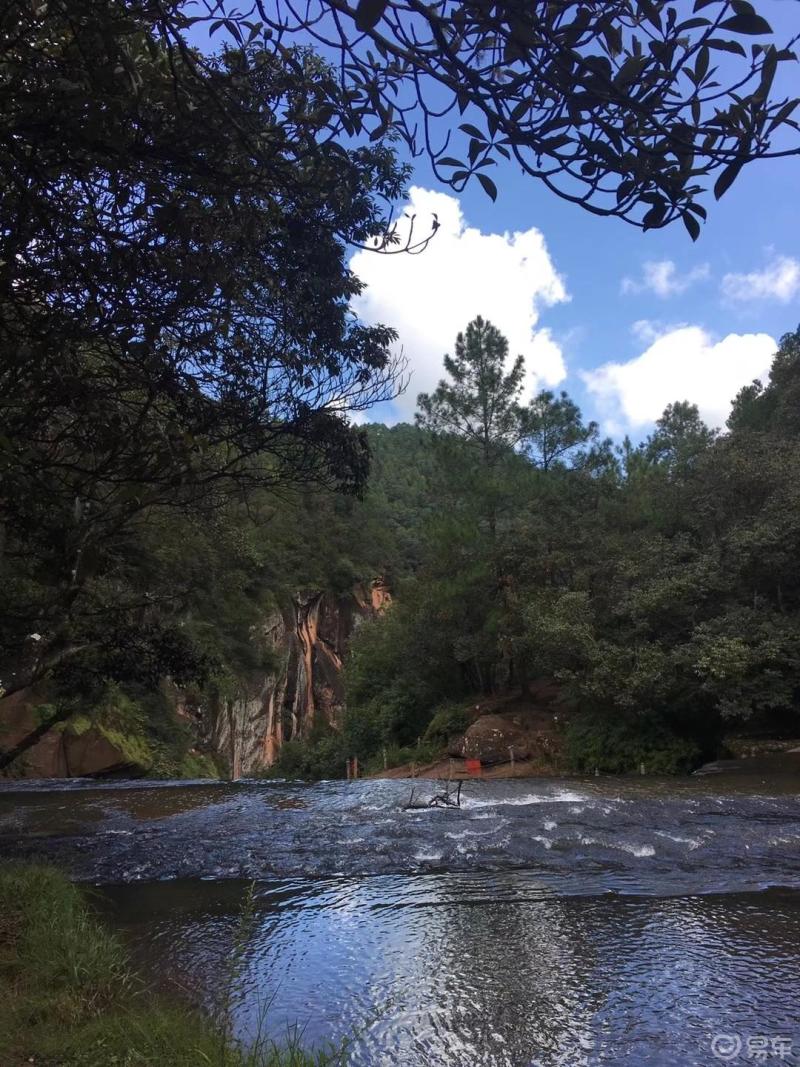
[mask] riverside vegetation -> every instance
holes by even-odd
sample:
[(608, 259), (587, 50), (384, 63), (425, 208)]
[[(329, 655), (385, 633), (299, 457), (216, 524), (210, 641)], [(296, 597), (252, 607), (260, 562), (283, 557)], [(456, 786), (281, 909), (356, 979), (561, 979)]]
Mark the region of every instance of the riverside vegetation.
[(329, 1067), (342, 1062), (341, 1053), (304, 1051), (297, 1033), (289, 1033), (284, 1043), (258, 1039), (246, 1052), (231, 1040), (223, 1020), (216, 1024), (166, 995), (148, 988), (132, 966), (124, 946), (93, 914), (80, 890), (55, 869), (37, 865), (8, 864), (0, 874), (0, 1055), (3, 1063), (57, 1064), (61, 1067), (145, 1067), (154, 1063), (180, 1067)]
[(525, 687), (539, 676), (556, 677), (572, 713), (565, 737), (567, 764), (576, 771), (632, 772), (643, 762), (656, 773), (686, 771), (717, 752), (726, 730), (796, 738), (800, 651), (800, 331), (783, 337), (767, 382), (754, 382), (736, 396), (725, 433), (705, 426), (694, 406), (678, 400), (666, 409), (652, 434), (639, 445), (603, 440), (566, 394), (540, 393), (527, 404), (521, 402), (521, 363), (508, 367), (506, 341), (494, 326), (476, 319), (446, 361), (447, 377), (433, 395), (420, 397), (417, 426), (371, 427), (376, 472), (360, 514), (394, 541), (385, 558), (398, 594), (385, 617), (356, 631), (346, 669), (348, 704), (343, 733), (286, 750), (281, 765), (288, 774), (340, 775), (345, 753), (355, 752), (375, 770), (383, 745), (397, 762), (430, 757), (467, 724), (464, 708), (474, 693)]

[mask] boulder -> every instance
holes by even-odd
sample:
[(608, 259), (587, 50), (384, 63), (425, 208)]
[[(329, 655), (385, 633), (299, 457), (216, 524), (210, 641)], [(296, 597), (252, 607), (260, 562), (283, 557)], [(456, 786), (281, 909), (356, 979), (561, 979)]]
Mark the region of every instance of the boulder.
[(510, 750), (512, 746), (515, 760), (527, 759), (530, 755), (530, 746), (524, 733), (512, 722), (500, 715), (489, 714), (480, 717), (468, 728), (463, 738), (460, 754), (464, 759), (478, 759), (486, 765), (509, 762), (511, 757)]
[(464, 741), (465, 739), (463, 734), (458, 735), (450, 738), (446, 750), (446, 756), (454, 758), (461, 758), (462, 756)]
[(78, 777), (87, 776), (91, 777), (127, 773), (134, 775), (140, 775), (148, 769), (133, 758), (125, 749), (124, 741), (110, 737), (100, 729), (91, 728), (78, 735), (71, 734), (67, 729), (63, 734), (63, 748), (68, 776)]
[[(60, 724), (49, 731), (33, 746), (20, 756), (6, 771), (7, 776), (15, 778), (20, 776), (33, 778), (95, 776), (118, 773), (142, 773), (149, 764), (137, 757), (144, 755), (136, 745), (132, 747), (123, 735), (93, 726), (84, 718), (81, 729), (77, 729), (78, 722), (74, 721), (69, 725)], [(33, 690), (24, 690), (3, 699), (0, 736), (0, 750), (13, 748), (39, 725), (40, 720), (36, 708), (44, 702), (42, 695)]]

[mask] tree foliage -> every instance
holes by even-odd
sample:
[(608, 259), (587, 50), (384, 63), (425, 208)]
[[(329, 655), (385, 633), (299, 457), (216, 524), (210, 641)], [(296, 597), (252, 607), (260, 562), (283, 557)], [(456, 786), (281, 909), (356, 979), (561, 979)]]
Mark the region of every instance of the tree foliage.
[(0, 560), (6, 592), (2, 672), (6, 685), (24, 686), (74, 654), (106, 628), (142, 623), (140, 592), (127, 593), (127, 556), (158, 508), (179, 512), (186, 522), (212, 523), (219, 510), (258, 491), (314, 485), (359, 493), (369, 464), (366, 439), (347, 416), (396, 393), (401, 370), (390, 352), (393, 330), (359, 323), (349, 306), (362, 287), (347, 265), (348, 247), (384, 230), (392, 200), (401, 194), (405, 173), (386, 146), (346, 147), (323, 135), (328, 121), (321, 103), (340, 92), (333, 72), (306, 48), (277, 54), (244, 46), (202, 58), (189, 48), (174, 49), (162, 31), (160, 5), (57, 1), (51, 4), (10, 3), (0, 16), (0, 345)]
[[(614, 215), (648, 230), (681, 219), (694, 240), (706, 215), (702, 195), (712, 186), (718, 200), (747, 163), (760, 158), (798, 153), (797, 98), (774, 88), (782, 64), (796, 62), (792, 41), (776, 41), (768, 20), (747, 0), (701, 0), (673, 5), (661, 0), (586, 0), (535, 4), (514, 0), (494, 4), (444, 0), (423, 4), (415, 0), (282, 0), (273, 6), (257, 0), (240, 16), (230, 6), (206, 1), (196, 6), (194, 18), (208, 19), (235, 36), (264, 36), (268, 49), (307, 39), (338, 58), (348, 103), (340, 118), (349, 132), (377, 137), (392, 129), (415, 155), (427, 154), (439, 179), (458, 192), (473, 178), (493, 200), (498, 192), (491, 168), (505, 158), (559, 196), (599, 215)], [(172, 33), (182, 32), (173, 14)]]
[[(498, 447), (497, 464), (508, 472), (493, 539), (475, 502), (480, 480), (473, 434), (459, 434), (453, 421), (447, 449), (431, 448), (446, 477), (430, 490), (444, 504), (438, 516), (430, 516), (421, 561), (411, 582), (401, 583), (392, 619), (375, 623), (355, 636), (355, 663), (371, 687), (363, 705), (370, 708), (383, 691), (411, 692), (421, 663), (438, 665), (412, 703), (416, 723), (422, 698), (432, 719), (441, 702), (462, 699), (475, 690), (501, 691), (534, 678), (556, 679), (577, 720), (567, 734), (567, 755), (577, 770), (635, 771), (643, 761), (650, 771), (686, 770), (704, 754), (717, 753), (724, 732), (737, 729), (797, 736), (800, 689), (800, 440), (795, 414), (800, 355), (797, 333), (783, 337), (768, 380), (742, 391), (734, 404), (729, 433), (721, 434), (704, 425), (695, 406), (682, 400), (669, 405), (648, 437), (638, 446), (599, 442), (571, 399), (541, 393), (530, 408), (516, 408), (562, 430), (567, 447), (556, 462), (542, 463), (540, 447), (527, 456), (528, 439)], [(402, 729), (402, 723), (382, 723), (380, 738), (392, 743)], [(459, 454), (469, 475), (455, 478)], [(355, 686), (353, 715), (361, 706), (361, 691)], [(471, 397), (477, 405), (479, 379), (474, 380)]]

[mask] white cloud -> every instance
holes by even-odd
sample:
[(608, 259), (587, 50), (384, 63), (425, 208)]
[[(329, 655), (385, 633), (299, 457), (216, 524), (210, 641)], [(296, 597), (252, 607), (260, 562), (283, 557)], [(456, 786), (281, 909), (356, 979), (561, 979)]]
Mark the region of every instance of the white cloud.
[(511, 358), (523, 353), (527, 369), (526, 390), (557, 385), (567, 376), (562, 351), (548, 329), (537, 329), (540, 309), (570, 299), (551, 259), (541, 232), (535, 228), (510, 234), (487, 234), (466, 224), (456, 197), (412, 186), (406, 215), (416, 215), (415, 234), (428, 231), (434, 212), (441, 226), (426, 250), (419, 255), (382, 255), (360, 250), (351, 260), (351, 268), (369, 287), (352, 303), (356, 312), (365, 322), (395, 326), (412, 375), (408, 392), (395, 403), (406, 419), (415, 410), (417, 393), (433, 389), (443, 374), (443, 355), (453, 350), (456, 335), (478, 314), (489, 320), (508, 338)]
[(741, 387), (756, 378), (766, 376), (777, 346), (768, 334), (730, 334), (716, 343), (706, 331), (696, 326), (681, 326), (659, 336), (638, 356), (624, 363), (610, 362), (594, 370), (580, 372), (588, 391), (594, 396), (609, 433), (615, 434), (642, 430), (657, 419), (670, 402), (686, 400), (697, 404), (703, 419), (712, 427), (722, 427), (729, 413), (731, 401)]
[(683, 275), (679, 274), (675, 263), (671, 260), (644, 262), (642, 279), (638, 281), (629, 277), (622, 278), (621, 289), (622, 294), (637, 294), (648, 290), (663, 299), (682, 294), (695, 282), (707, 279), (711, 273), (708, 263), (698, 265)]
[(747, 273), (729, 273), (724, 276), (721, 283), (721, 290), (724, 297), (731, 302), (762, 300), (775, 300), (786, 304), (800, 293), (800, 260), (786, 256), (779, 256), (763, 270)]

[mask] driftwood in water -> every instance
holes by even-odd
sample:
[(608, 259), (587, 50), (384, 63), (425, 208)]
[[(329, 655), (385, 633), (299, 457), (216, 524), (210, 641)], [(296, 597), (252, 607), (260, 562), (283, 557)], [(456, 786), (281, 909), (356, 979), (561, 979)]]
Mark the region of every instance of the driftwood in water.
[(416, 809), (426, 809), (434, 807), (452, 807), (461, 808), (461, 791), (463, 783), (460, 779), (456, 784), (450, 780), (444, 780), (440, 782), (441, 792), (436, 793), (427, 801), (414, 802), (414, 788), (403, 810)]

